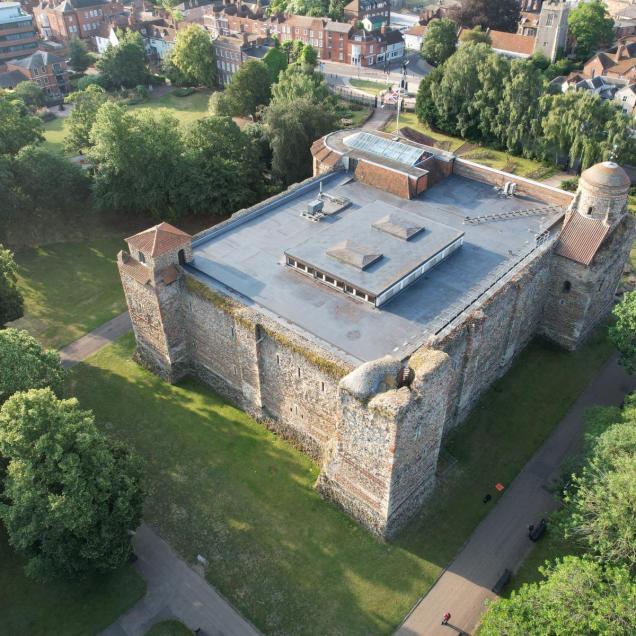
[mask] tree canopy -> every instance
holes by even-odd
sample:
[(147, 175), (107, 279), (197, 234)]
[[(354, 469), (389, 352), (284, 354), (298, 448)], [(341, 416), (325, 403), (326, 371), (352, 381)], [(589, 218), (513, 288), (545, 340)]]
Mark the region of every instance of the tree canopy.
[(273, 83), (278, 82), (280, 73), (288, 68), (287, 53), (278, 45), (273, 47), (267, 52), (263, 58), (263, 62), (267, 65), (270, 71)]
[[(0, 331), (0, 404), (16, 392), (36, 388), (44, 388), (49, 387), (59, 394), (64, 378), (64, 371), (61, 366), (58, 353), (51, 350), (43, 350), (39, 343), (26, 331), (9, 328)], [(3, 254), (0, 250), (0, 260)]]
[(224, 103), (227, 110), (225, 114), (255, 117), (260, 107), (265, 106), (270, 102), (272, 79), (267, 65), (262, 60), (247, 60), (236, 73), (224, 94)]
[(574, 39), (577, 57), (584, 59), (588, 57), (600, 46), (610, 44), (614, 38), (614, 22), (609, 15), (606, 4), (600, 0), (590, 0), (580, 3), (569, 12), (568, 19), (569, 34)]
[(609, 330), (610, 339), (619, 352), (620, 356), (620, 364), (632, 375), (636, 370), (636, 290), (625, 294), (623, 298), (619, 304), (615, 306), (612, 312), (616, 320)]
[(11, 98), (6, 94), (0, 94), (0, 154), (15, 155), (23, 147), (43, 140), (43, 128), (42, 121), (37, 117), (30, 115), (25, 104), (19, 99)]
[(16, 393), (5, 402), (0, 411), (0, 453), (8, 461), (0, 510), (0, 518), (5, 526), (10, 544), (26, 558), (25, 573), (41, 581), (57, 577), (77, 578), (90, 571), (105, 571), (122, 567), (131, 553), (131, 533), (141, 522), (143, 497), (141, 464), (128, 448), (98, 433), (92, 412), (81, 410), (76, 399), (59, 400), (50, 389), (33, 389), (28, 391)]
[(90, 65), (92, 60), (84, 41), (74, 36), (69, 43), (69, 59), (70, 65), (75, 72), (84, 72)]
[[(17, 284), (17, 267), (11, 252), (0, 245), (0, 327), (2, 327), (7, 323), (22, 317), (23, 313), (23, 299), (22, 294)], [(2, 382), (0, 382), (0, 402), (2, 398)], [(0, 331), (0, 337), (5, 332)], [(0, 374), (3, 374), (3, 370), (0, 370)]]
[(93, 125), (100, 106), (108, 100), (108, 96), (102, 88), (96, 85), (91, 85), (82, 91), (78, 91), (67, 96), (66, 101), (74, 104), (73, 109), (67, 119), (68, 127), (68, 131), (64, 141), (65, 148), (73, 153), (87, 148), (90, 144), (90, 132)]
[(421, 49), (421, 53), (425, 60), (436, 67), (447, 60), (455, 51), (457, 47), (457, 24), (448, 18), (442, 18), (440, 19), (433, 19), (428, 23), (426, 35), (422, 43)]
[(512, 32), (516, 31), (520, 15), (520, 3), (516, 0), (461, 0), (460, 4), (452, 12), (453, 19), (464, 27), (474, 27), (478, 25), (484, 28)]
[(13, 90), (13, 94), (24, 102), (25, 105), (33, 111), (40, 107), (44, 106), (46, 101), (43, 89), (34, 81), (25, 81), (17, 84)]
[(208, 33), (204, 28), (197, 24), (191, 24), (178, 30), (174, 47), (170, 52), (169, 63), (177, 69), (181, 76), (183, 83), (195, 86), (205, 86), (210, 88), (214, 86), (216, 79), (216, 66), (214, 56), (214, 49)]
[(146, 83), (148, 77), (143, 40), (138, 32), (130, 30), (123, 33), (118, 30), (119, 46), (109, 46), (99, 59), (96, 65), (108, 90), (115, 90), (121, 88), (132, 88), (138, 85)]

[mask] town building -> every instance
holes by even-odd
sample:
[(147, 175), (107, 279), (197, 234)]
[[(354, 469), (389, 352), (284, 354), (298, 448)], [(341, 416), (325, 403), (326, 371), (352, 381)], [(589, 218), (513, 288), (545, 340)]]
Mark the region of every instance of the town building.
[(559, 53), (564, 55), (567, 47), (569, 5), (566, 0), (543, 0), (536, 28), (534, 53), (541, 54), (552, 62), (556, 60)]
[(568, 349), (576, 349), (607, 316), (635, 235), (634, 218), (626, 211), (630, 180), (619, 166), (608, 161), (584, 171), (576, 194), (464, 160), (438, 149), (360, 129), (332, 132), (312, 145), (315, 176), (193, 237), (165, 223), (127, 238), (128, 250), (118, 254), (118, 265), (137, 343), (135, 359), (172, 383), (192, 374), (315, 458), (321, 468), (316, 488), (376, 535), (391, 536), (408, 522), (434, 490), (440, 448), (445, 435), (464, 420), (484, 392), (508, 370), (529, 341), (538, 334)]
[(22, 9), (19, 2), (1, 2), (0, 7), (0, 64), (7, 60), (28, 56), (38, 48), (38, 38), (32, 17)]
[(585, 63), (583, 70), (583, 74), (588, 77), (594, 77), (598, 75), (607, 76), (613, 78), (626, 80), (630, 83), (636, 81), (636, 37), (632, 36), (618, 41), (616, 45), (606, 51), (601, 51), (597, 53)]
[(33, 9), (36, 23), (43, 37), (52, 39), (59, 42), (66, 42), (75, 37), (88, 41), (93, 45), (95, 36), (100, 34), (103, 24), (114, 24), (117, 17), (124, 15), (124, 6), (117, 0), (63, 0), (57, 4), (55, 0), (44, 0)]
[(71, 91), (70, 87), (66, 62), (65, 60), (53, 54), (40, 50), (38, 50), (26, 58), (5, 61), (6, 72), (0, 74), (0, 88), (13, 88), (22, 81), (32, 81), (41, 87), (48, 99), (56, 99)]
[(274, 40), (263, 38), (257, 35), (250, 35), (243, 33), (239, 35), (223, 35), (216, 38), (213, 42), (214, 51), (217, 68), (217, 78), (220, 85), (225, 87), (229, 84), (232, 78), (244, 62), (250, 59), (262, 59), (267, 52), (274, 46)]
[[(491, 46), (494, 52), (512, 58), (528, 58), (533, 54), (535, 46), (535, 37), (531, 36), (488, 29), (485, 31), (489, 35)], [(461, 44), (469, 30), (460, 28), (458, 36)]]
[(344, 15), (345, 19), (352, 23), (361, 22), (366, 18), (375, 17), (381, 17), (386, 25), (390, 25), (390, 8), (391, 10), (390, 0), (353, 0), (344, 6)]
[(615, 92), (614, 99), (625, 113), (629, 115), (634, 114), (636, 107), (636, 83), (634, 83), (623, 87)]
[(420, 50), (424, 39), (427, 28), (427, 25), (415, 24), (404, 32), (404, 36), (405, 48), (409, 50)]

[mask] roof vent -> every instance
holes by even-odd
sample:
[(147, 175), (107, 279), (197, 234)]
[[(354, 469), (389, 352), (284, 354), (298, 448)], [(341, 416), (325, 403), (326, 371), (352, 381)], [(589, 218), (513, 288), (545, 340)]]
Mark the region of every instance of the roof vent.
[(361, 270), (365, 269), (382, 258), (382, 254), (377, 252), (372, 249), (349, 240), (345, 240), (328, 249), (326, 254), (344, 263)]
[(308, 203), (306, 211), (301, 212), (301, 216), (310, 220), (314, 221), (318, 221), (325, 216), (325, 212), (323, 211), (324, 205), (324, 201), (319, 198), (313, 200)]
[(398, 371), (396, 380), (397, 388), (410, 387), (415, 378), (415, 373), (412, 368), (407, 366), (403, 367)]
[(418, 223), (412, 219), (398, 214), (389, 214), (372, 224), (372, 227), (401, 239), (408, 241), (425, 229), (424, 225)]

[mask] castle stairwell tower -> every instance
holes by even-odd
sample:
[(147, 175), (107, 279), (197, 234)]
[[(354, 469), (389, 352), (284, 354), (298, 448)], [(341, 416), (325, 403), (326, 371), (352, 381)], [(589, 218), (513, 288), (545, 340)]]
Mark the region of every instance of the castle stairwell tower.
[(170, 382), (176, 382), (188, 372), (188, 361), (185, 330), (185, 314), (183, 306), (183, 274), (180, 267), (192, 260), (192, 236), (166, 223), (160, 224), (126, 239), (130, 253), (120, 251), (118, 255), (118, 267), (137, 343), (136, 360)]
[(562, 230), (552, 256), (550, 289), (544, 310), (541, 332), (550, 339), (569, 349), (575, 349), (608, 314), (612, 307), (617, 287), (634, 239), (634, 218), (626, 212), (630, 179), (618, 164), (608, 161), (593, 166), (582, 173), (576, 195), (567, 212)]

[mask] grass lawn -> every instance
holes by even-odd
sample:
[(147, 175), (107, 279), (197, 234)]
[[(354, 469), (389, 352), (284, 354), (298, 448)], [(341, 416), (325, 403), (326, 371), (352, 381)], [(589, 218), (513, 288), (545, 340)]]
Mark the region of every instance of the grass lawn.
[(354, 79), (350, 79), (349, 82), (351, 86), (357, 89), (373, 95), (377, 95), (381, 92), (391, 87), (391, 84), (384, 82), (378, 82), (370, 80)]
[[(467, 423), (448, 438), (446, 458), (454, 458), (428, 508), (393, 544), (380, 543), (334, 507), (322, 500), (312, 488), (319, 468), (299, 452), (192, 378), (172, 387), (129, 360), (134, 347), (132, 336), (127, 336), (74, 369), (69, 388), (86, 408), (93, 408), (103, 428), (145, 456), (150, 490), (144, 517), (189, 561), (202, 553), (209, 561), (208, 580), (266, 634), (389, 634), (436, 578), (498, 499), (495, 482), (509, 483), (552, 430), (611, 351), (605, 339), (600, 337), (573, 355), (535, 341), (520, 357), (513, 369), (484, 396)], [(486, 491), (494, 497), (489, 505), (481, 503)]]
[(4, 529), (0, 525), (0, 634), (6, 635), (45, 636), (55, 635), (66, 636), (94, 636), (107, 627), (145, 594), (145, 583), (133, 567), (127, 566), (120, 570), (103, 576), (89, 578), (78, 583), (52, 582), (45, 584), (39, 584), (26, 577), (23, 571), (23, 564), (8, 545)]
[(148, 631), (146, 632), (145, 636), (192, 636), (193, 632), (181, 622), (176, 620), (167, 620), (156, 624)]
[(125, 246), (121, 238), (108, 237), (82, 242), (59, 243), (22, 251), (15, 254), (19, 270), (19, 285), (25, 297), (25, 316), (11, 324), (16, 327), (26, 329), (45, 346), (58, 348), (71, 342), (125, 310), (126, 306), (115, 261), (117, 252)]
[[(195, 93), (185, 97), (175, 97), (171, 92), (157, 99), (151, 99), (142, 103), (130, 106), (131, 111), (143, 108), (155, 109), (164, 108), (179, 120), (182, 125), (186, 125), (207, 115), (209, 92), (205, 91)], [(44, 145), (57, 152), (64, 153), (63, 141), (67, 133), (68, 123), (68, 118), (58, 118), (44, 124), (44, 134), (45, 140)]]
[[(476, 147), (466, 152), (459, 153), (461, 157), (490, 167), (537, 180), (545, 179), (556, 173), (556, 169), (544, 165), (539, 162), (530, 159), (514, 156), (498, 150), (483, 147), (472, 144)], [(434, 130), (418, 121), (414, 113), (407, 112), (400, 114), (400, 127), (407, 126), (419, 131), (440, 142), (444, 142), (444, 149), (455, 152), (468, 142), (460, 138), (451, 136)], [(395, 128), (395, 118), (393, 118), (385, 125), (385, 130), (393, 132)]]
[(353, 127), (357, 127), (363, 124), (370, 115), (372, 110), (370, 107), (355, 103), (349, 102), (340, 98), (339, 97), (338, 103), (342, 113), (342, 119), (345, 119), (349, 121), (348, 126)]

